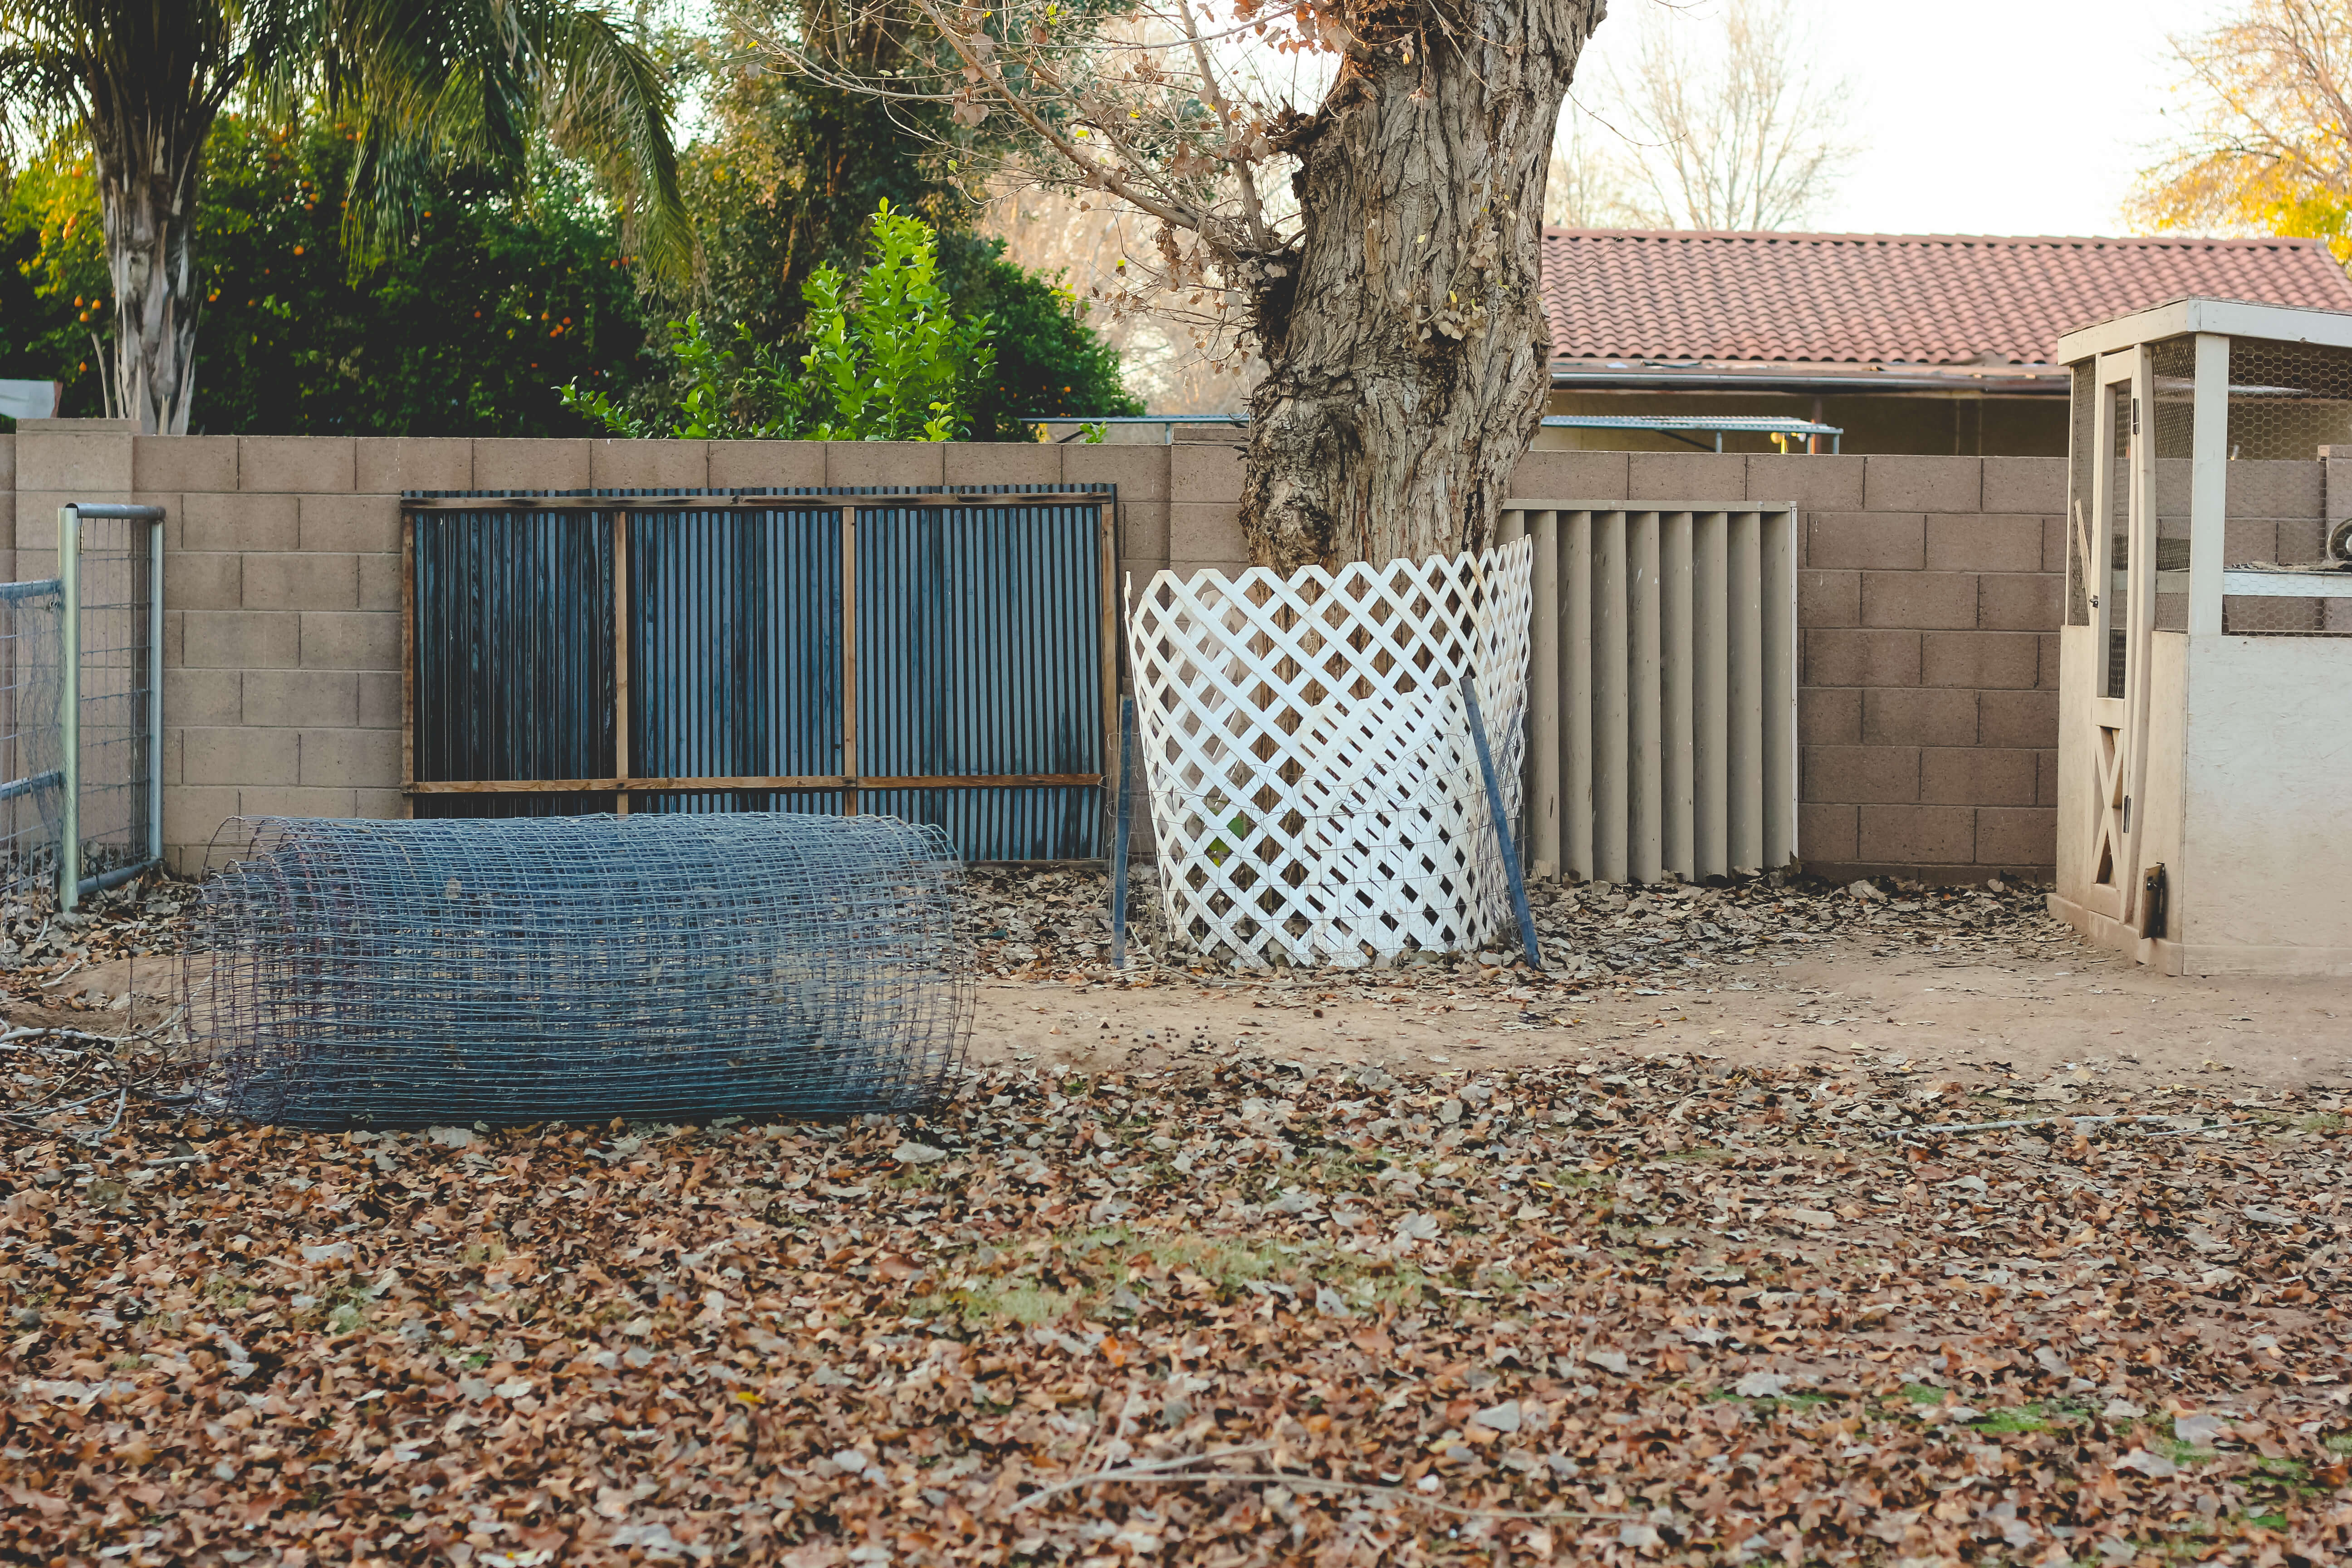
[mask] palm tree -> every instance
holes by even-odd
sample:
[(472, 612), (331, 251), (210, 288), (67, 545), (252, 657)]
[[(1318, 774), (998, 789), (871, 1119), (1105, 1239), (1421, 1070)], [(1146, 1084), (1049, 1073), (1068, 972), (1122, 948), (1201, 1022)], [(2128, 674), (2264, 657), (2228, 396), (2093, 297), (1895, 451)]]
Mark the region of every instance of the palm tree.
[(352, 125), (360, 143), (345, 212), (346, 238), (356, 256), (394, 246), (431, 171), (462, 163), (523, 188), (534, 134), (598, 169), (616, 196), (637, 252), (659, 271), (687, 271), (693, 249), (669, 132), (673, 91), (635, 28), (600, 0), (0, 0), (0, 134), (13, 140), (79, 125), (92, 152), (117, 312), (115, 402), (148, 433), (185, 433), (189, 418), (199, 297), (192, 247), (203, 147), (219, 111), (240, 91), (267, 111), (284, 113), (316, 99)]

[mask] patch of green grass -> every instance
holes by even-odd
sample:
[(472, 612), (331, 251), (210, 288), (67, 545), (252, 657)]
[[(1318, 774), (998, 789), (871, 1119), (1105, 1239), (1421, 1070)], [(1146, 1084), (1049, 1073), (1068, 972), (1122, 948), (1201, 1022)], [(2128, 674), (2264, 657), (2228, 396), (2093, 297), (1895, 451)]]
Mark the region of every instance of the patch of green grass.
[(917, 1314), (958, 1316), (969, 1323), (1015, 1321), (1030, 1327), (1076, 1310), (1098, 1318), (1114, 1311), (1110, 1298), (1130, 1283), (1132, 1268), (1146, 1263), (1171, 1275), (1191, 1274), (1205, 1281), (1218, 1298), (1231, 1301), (1261, 1282), (1281, 1283), (1295, 1293), (1288, 1304), (1295, 1310), (1309, 1310), (1321, 1286), (1336, 1290), (1353, 1311), (1419, 1305), (1434, 1281), (1414, 1267), (1368, 1263), (1319, 1244), (1140, 1231), (1123, 1226), (1068, 1233), (998, 1260), (999, 1277), (927, 1295), (911, 1304)]

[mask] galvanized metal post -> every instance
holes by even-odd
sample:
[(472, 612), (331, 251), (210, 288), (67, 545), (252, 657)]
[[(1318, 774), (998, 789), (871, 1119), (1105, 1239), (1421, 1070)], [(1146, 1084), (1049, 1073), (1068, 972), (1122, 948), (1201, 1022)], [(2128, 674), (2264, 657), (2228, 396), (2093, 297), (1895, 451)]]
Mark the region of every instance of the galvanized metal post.
[(147, 732), (149, 787), (147, 858), (160, 862), (163, 854), (163, 710), (164, 616), (164, 523), (160, 517), (149, 521), (149, 647)]
[(1517, 851), (1514, 843), (1476, 694), (1475, 672), (1465, 671), (1458, 679), (1467, 714), (1472, 741), (1483, 777), (1493, 825), (1527, 961), (1531, 970), (1544, 973), (1540, 947), (1527, 894)]
[(60, 911), (77, 908), (81, 877), (81, 852), (79, 810), (79, 564), (80, 521), (78, 508), (68, 505), (61, 508), (58, 516), (58, 574), (60, 585), (59, 678), (59, 731), (61, 785), (58, 900)]
[(1126, 953), (1126, 926), (1131, 818), (1131, 771), (1133, 763), (1133, 698), (1123, 699), (1120, 708), (1120, 745), (1113, 854), (1111, 903), (1113, 964), (1123, 970)]

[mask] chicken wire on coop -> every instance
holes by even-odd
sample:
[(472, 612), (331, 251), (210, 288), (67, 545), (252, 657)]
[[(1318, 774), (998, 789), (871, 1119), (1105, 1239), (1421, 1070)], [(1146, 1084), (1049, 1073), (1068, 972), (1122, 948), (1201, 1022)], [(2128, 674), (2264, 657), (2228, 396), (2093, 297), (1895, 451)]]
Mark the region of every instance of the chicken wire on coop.
[(193, 1030), (210, 1052), (223, 1109), (259, 1121), (317, 1128), (632, 1118), (698, 1121), (730, 1114), (891, 1112), (937, 1103), (961, 1059), (972, 1005), (969, 956), (953, 934), (956, 860), (940, 831), (887, 817), (742, 815), (378, 822), (278, 818), (232, 819), (215, 837), (187, 963)]

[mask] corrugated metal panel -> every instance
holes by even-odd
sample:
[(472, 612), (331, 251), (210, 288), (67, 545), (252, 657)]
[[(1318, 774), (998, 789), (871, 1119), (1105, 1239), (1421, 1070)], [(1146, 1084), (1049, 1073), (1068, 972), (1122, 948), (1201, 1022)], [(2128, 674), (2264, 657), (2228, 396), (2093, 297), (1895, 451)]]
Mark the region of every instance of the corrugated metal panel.
[[(916, 505), (937, 489), (630, 492), (543, 498), (550, 510), (415, 510), (415, 780), (639, 778), (840, 775), (844, 771), (841, 506), (856, 497), (856, 773), (870, 778), (1102, 773), (1101, 509), (1115, 502), (1109, 487), (978, 487), (1025, 499), (999, 505)], [(1102, 853), (1102, 789), (1095, 784), (858, 790), (856, 808), (941, 825), (969, 859), (1092, 858)], [(840, 812), (846, 803), (833, 791), (734, 791), (688, 795), (631, 794), (630, 810)], [(418, 794), (418, 816), (536, 815), (610, 809), (607, 795)], [(613, 513), (581, 503), (608, 499), (626, 513), (628, 743), (625, 759), (614, 745)], [(677, 501), (721, 493), (735, 504), (698, 510)], [(1067, 502), (1033, 499), (1048, 489), (1071, 491)]]
[[(414, 519), (415, 615), (414, 769), (417, 780), (589, 779), (612, 776), (614, 770), (612, 532), (605, 518), (587, 512), (467, 511), (423, 513)], [(446, 817), (573, 815), (611, 809), (611, 795), (433, 795), (415, 796), (415, 816)]]
[[(630, 771), (634, 776), (672, 778), (835, 774), (843, 771), (841, 515), (837, 510), (746, 510), (630, 513)], [(776, 792), (633, 796), (632, 811), (838, 810), (837, 796), (817, 801)]]
[[(1024, 505), (969, 508), (861, 508), (857, 515), (858, 771), (871, 777), (1072, 774), (1102, 773), (1099, 531), (1098, 505)], [(859, 806), (940, 825), (971, 860), (1090, 858), (1101, 854), (1100, 790), (1087, 785), (866, 792)]]

